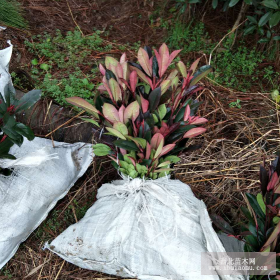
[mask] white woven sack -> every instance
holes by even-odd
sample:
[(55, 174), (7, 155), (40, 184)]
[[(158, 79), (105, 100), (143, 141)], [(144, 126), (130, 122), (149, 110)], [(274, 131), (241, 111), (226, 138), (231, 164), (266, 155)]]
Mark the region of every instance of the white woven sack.
[(205, 276), (201, 276), (201, 252), (226, 252), (212, 226), (205, 204), (194, 196), (189, 186), (177, 180), (171, 180), (167, 178), (163, 178), (155, 180), (144, 181), (140, 179), (127, 180), (127, 179), (115, 181), (110, 184), (105, 184), (99, 189), (96, 202), (87, 212), (83, 219), (71, 226), (60, 235), (50, 244), (44, 246), (67, 261), (86, 269), (94, 270), (123, 277), (131, 277), (145, 280), (160, 279), (187, 280), (201, 279), (206, 280), (223, 279), (230, 280), (245, 279), (241, 276)]
[(0, 270), (16, 252), (21, 242), (25, 241), (30, 234), (36, 229), (47, 216), (49, 211), (55, 206), (58, 200), (64, 197), (77, 180), (77, 179), (83, 175), (91, 163), (93, 157), (91, 145), (82, 143), (70, 144), (54, 142), (55, 147), (53, 148), (52, 141), (47, 139), (36, 138), (31, 142), (25, 139), (21, 147), (13, 146), (9, 152), (19, 158), (15, 161), (9, 160), (0, 160), (0, 167), (14, 167), (13, 175), (6, 177), (0, 175)]
[(2, 50), (0, 50), (0, 92), (4, 97), (4, 89), (7, 84), (11, 82), (11, 80), (9, 72), (9, 63), (11, 58), (13, 46), (11, 45), (10, 41), (8, 41), (9, 47)]

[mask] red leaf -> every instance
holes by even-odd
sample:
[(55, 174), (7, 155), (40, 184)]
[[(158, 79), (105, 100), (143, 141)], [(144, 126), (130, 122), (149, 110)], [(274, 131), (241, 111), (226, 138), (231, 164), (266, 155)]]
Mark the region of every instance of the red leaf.
[(189, 119), (190, 113), (190, 107), (191, 106), (187, 105), (185, 110), (184, 117), (184, 121), (187, 121)]
[(173, 149), (175, 149), (173, 148), (177, 145), (175, 144), (169, 144), (163, 147), (161, 152), (160, 155), (161, 156), (165, 155), (166, 154)]
[(191, 74), (195, 74), (194, 73), (196, 70), (198, 64), (201, 58), (198, 58), (198, 59), (194, 61), (190, 68), (190, 70), (192, 70)]
[(138, 60), (141, 66), (144, 70), (149, 76), (152, 76), (152, 68), (149, 61), (149, 57), (147, 52), (142, 48), (139, 48), (138, 53)]
[(116, 68), (117, 76), (117, 77), (122, 78), (123, 78), (123, 69), (120, 63), (119, 63)]
[(141, 105), (143, 113), (147, 112), (149, 105), (149, 101), (144, 98), (143, 97), (141, 94)]
[(144, 154), (142, 153), (137, 153), (137, 155), (140, 159), (144, 159)]
[(107, 91), (112, 101), (113, 100), (114, 100), (113, 96), (108, 84), (107, 83), (106, 77), (104, 75), (103, 80), (103, 84)]
[(136, 71), (138, 75), (140, 78), (141, 79), (152, 87), (150, 88), (153, 89), (153, 84), (151, 80), (148, 76), (144, 75), (146, 74), (144, 73), (139, 69), (135, 67), (131, 66), (131, 69)]
[(132, 92), (135, 92), (136, 87), (138, 79), (137, 77), (137, 73), (135, 70), (131, 72), (130, 77), (130, 84)]
[(136, 166), (136, 163), (134, 158), (130, 157), (128, 157), (134, 166)]
[(203, 124), (209, 121), (205, 118), (198, 118), (193, 122), (191, 123), (193, 124), (197, 124), (195, 125), (201, 124)]
[(106, 88), (102, 83), (97, 89), (101, 91), (106, 91)]
[(160, 54), (158, 53), (156, 49), (154, 49), (154, 52), (156, 56), (158, 64), (159, 72), (158, 70), (159, 73), (160, 78), (161, 76), (161, 69), (162, 65), (161, 58)]
[(173, 60), (181, 51), (182, 50), (176, 50), (172, 52), (169, 57), (169, 62), (168, 60), (169, 66), (171, 64)]
[(127, 153), (128, 152), (124, 149), (120, 148), (120, 151), (122, 155), (126, 155)]
[(123, 104), (120, 108), (118, 114), (119, 112), (119, 116), (120, 122), (122, 122), (123, 124), (124, 120), (124, 114), (125, 108)]
[(161, 57), (161, 67), (160, 76), (162, 76), (165, 72), (169, 65), (169, 51), (167, 45), (164, 43), (160, 46), (159, 53)]
[(193, 128), (188, 131), (184, 134), (183, 138), (193, 138), (205, 132), (206, 130), (207, 129), (200, 127), (196, 127), (198, 128)]
[(152, 137), (151, 142), (151, 148), (153, 149), (157, 149), (163, 139), (164, 142), (164, 137), (161, 133), (157, 133)]
[(269, 237), (266, 242), (261, 249), (260, 252), (264, 251), (266, 248), (266, 247), (270, 246), (271, 243), (274, 242), (275, 239), (279, 237), (278, 236), (280, 232), (280, 221), (279, 221), (275, 228)]
[(106, 70), (101, 63), (100, 65), (99, 63), (99, 69), (103, 76), (105, 75), (106, 71)]
[(279, 197), (275, 200), (274, 205), (276, 205), (280, 204), (280, 197)]
[(268, 191), (272, 190), (279, 180), (279, 175), (278, 177), (277, 172), (274, 172), (270, 181), (267, 187), (267, 191)]

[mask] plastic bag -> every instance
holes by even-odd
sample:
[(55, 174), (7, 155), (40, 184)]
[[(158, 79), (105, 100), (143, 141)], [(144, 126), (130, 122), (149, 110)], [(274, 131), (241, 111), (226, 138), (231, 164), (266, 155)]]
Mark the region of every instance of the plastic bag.
[(94, 270), (123, 277), (138, 277), (138, 279), (172, 279), (176, 280), (201, 279), (209, 280), (216, 279), (245, 279), (241, 276), (233, 276), (201, 275), (201, 252), (226, 252), (212, 226), (205, 204), (194, 196), (189, 186), (177, 180), (171, 180), (167, 178), (160, 179), (144, 181), (140, 179), (114, 181), (110, 184), (105, 184), (99, 189), (96, 202), (87, 212), (83, 219), (71, 226), (49, 244), (44, 245), (50, 250), (70, 262), (83, 268)]
[(11, 147), (11, 153), (17, 157), (17, 160), (0, 160), (0, 166), (5, 167), (13, 168), (13, 173), (9, 176), (0, 176), (0, 270), (16, 252), (21, 242), (25, 241), (30, 234), (38, 227), (47, 216), (49, 211), (55, 206), (58, 200), (64, 197), (77, 180), (77, 179), (83, 175), (89, 166), (93, 157), (91, 145), (82, 143), (70, 144), (54, 142), (55, 148), (53, 148), (51, 140), (39, 138), (36, 138), (31, 142), (25, 139), (21, 147), (15, 146)]

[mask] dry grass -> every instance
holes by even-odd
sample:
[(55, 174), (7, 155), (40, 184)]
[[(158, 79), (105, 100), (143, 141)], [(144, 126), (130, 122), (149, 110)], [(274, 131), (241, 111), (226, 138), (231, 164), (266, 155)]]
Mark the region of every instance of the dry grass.
[[(239, 208), (242, 205), (246, 205), (244, 198), (244, 192), (259, 192), (259, 167), (263, 162), (263, 158), (269, 160), (274, 158), (280, 141), (279, 134), (279, 130), (278, 113), (276, 109), (276, 105), (270, 98), (270, 94), (234, 92), (221, 87), (216, 87), (209, 85), (201, 98), (204, 99), (204, 109), (200, 112), (204, 116), (205, 114), (210, 121), (207, 134), (203, 137), (204, 141), (203, 146), (201, 149), (183, 157), (184, 161), (176, 166), (176, 177), (190, 185), (196, 196), (204, 200), (210, 212), (220, 214), (229, 220), (231, 224), (238, 224), (240, 215)], [(242, 109), (230, 108), (227, 104), (240, 98)]]

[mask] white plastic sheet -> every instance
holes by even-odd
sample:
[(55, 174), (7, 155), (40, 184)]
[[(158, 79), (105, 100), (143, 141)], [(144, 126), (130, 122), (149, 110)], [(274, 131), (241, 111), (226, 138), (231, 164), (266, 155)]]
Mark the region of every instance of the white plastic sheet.
[[(32, 142), (25, 140), (21, 147), (15, 146), (11, 147), (11, 153), (20, 159), (14, 166), (14, 171), (12, 175), (7, 177), (0, 175), (0, 270), (16, 252), (21, 242), (25, 241), (30, 234), (36, 229), (47, 216), (49, 211), (56, 205), (57, 201), (64, 197), (77, 180), (77, 179), (83, 175), (89, 166), (93, 157), (91, 145), (82, 143), (70, 144), (54, 142), (55, 147), (53, 148), (51, 140), (39, 138), (35, 138)], [(48, 160), (42, 163), (39, 159), (49, 154)], [(33, 156), (37, 166), (30, 164)]]
[(110, 184), (105, 184), (99, 189), (96, 202), (87, 212), (84, 218), (70, 227), (49, 244), (44, 246), (66, 260), (82, 268), (94, 270), (123, 277), (134, 277), (140, 279), (159, 279), (190, 280), (197, 279), (210, 280), (219, 279), (230, 280), (245, 279), (241, 276), (201, 276), (201, 252), (226, 252), (213, 228), (205, 204), (194, 196), (189, 186), (177, 180), (171, 180), (167, 178), (162, 178), (155, 180), (144, 181), (140, 179), (127, 180), (127, 179), (115, 181)]

